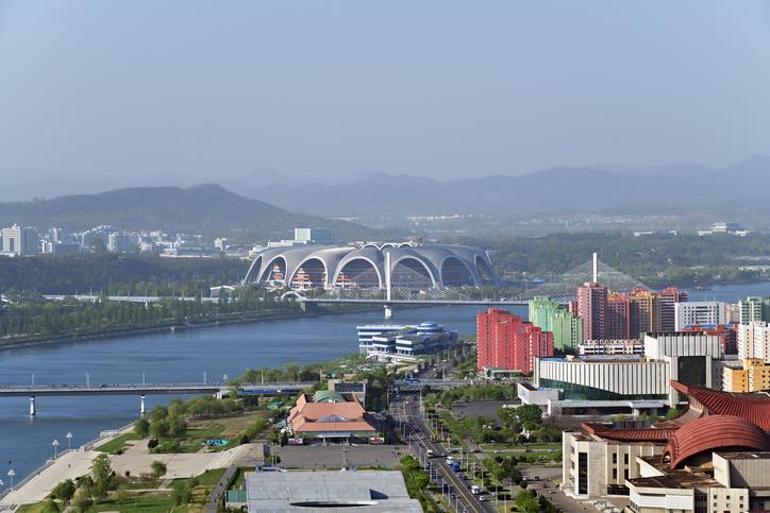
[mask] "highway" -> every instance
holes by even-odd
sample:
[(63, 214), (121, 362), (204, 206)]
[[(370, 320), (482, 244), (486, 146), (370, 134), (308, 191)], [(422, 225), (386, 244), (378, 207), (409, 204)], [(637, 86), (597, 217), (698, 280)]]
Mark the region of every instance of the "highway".
[[(440, 445), (432, 441), (430, 432), (419, 412), (419, 397), (409, 394), (395, 396), (391, 402), (391, 412), (395, 421), (405, 434), (406, 439), (413, 454), (427, 470), (433, 481), (441, 487), (442, 493), (448, 494), (450, 505), (459, 513), (495, 513), (494, 507), (488, 502), (481, 502), (479, 495), (473, 495), (470, 491), (469, 484), (458, 477), (447, 464), (445, 458), (446, 450)], [(428, 450), (433, 451), (434, 457), (428, 457)]]

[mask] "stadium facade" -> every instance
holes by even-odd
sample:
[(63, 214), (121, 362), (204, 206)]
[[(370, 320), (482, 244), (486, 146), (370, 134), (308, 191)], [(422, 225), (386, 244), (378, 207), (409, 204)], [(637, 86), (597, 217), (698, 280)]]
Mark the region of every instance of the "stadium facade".
[(391, 287), (397, 288), (426, 289), (466, 286), (477, 286), (496, 283), (496, 278), (489, 258), (483, 250), (469, 246), (429, 244), (415, 244), (407, 242), (340, 246), (326, 245), (304, 245), (266, 250), (255, 256), (243, 283), (256, 283), (269, 287), (284, 287), (303, 290), (312, 289), (384, 289), (386, 285), (386, 254), (389, 254)]

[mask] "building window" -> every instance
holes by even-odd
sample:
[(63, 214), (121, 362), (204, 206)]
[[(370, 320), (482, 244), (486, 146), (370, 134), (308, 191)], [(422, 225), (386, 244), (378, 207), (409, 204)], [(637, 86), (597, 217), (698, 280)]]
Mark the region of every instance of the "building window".
[(580, 452), (578, 455), (578, 495), (587, 495), (588, 491), (588, 454), (585, 452)]
[(612, 471), (612, 477), (613, 479), (617, 479), (617, 475), (618, 473), (617, 468), (613, 468)]
[(613, 453), (612, 456), (612, 462), (613, 464), (617, 464), (617, 453)]
[(629, 471), (630, 470), (626, 469), (624, 471), (624, 479), (629, 479)]
[(624, 464), (627, 465), (628, 465), (629, 461), (629, 455), (630, 454), (626, 453), (624, 455)]

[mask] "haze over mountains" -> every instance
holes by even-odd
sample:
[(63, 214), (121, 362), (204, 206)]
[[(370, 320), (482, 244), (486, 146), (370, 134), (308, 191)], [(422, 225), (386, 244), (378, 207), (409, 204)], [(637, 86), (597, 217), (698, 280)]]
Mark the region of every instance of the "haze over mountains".
[(646, 169), (632, 169), (612, 166), (598, 167), (557, 167), (519, 176), (498, 175), (472, 179), (445, 181), (407, 175), (377, 174), (343, 184), (318, 184), (276, 185), (246, 189), (245, 194), (263, 199), (283, 208), (299, 212), (338, 217), (459, 214), (481, 214), (516, 218), (577, 213), (630, 213), (651, 212), (680, 213), (704, 210), (726, 214), (770, 210), (770, 156), (757, 155), (721, 169), (686, 164)]
[[(557, 167), (519, 176), (501, 175), (446, 181), (408, 175), (373, 174), (337, 184), (299, 183), (268, 184), (258, 179), (238, 183), (222, 180), (228, 188), (211, 184), (188, 187), (144, 187), (119, 189), (95, 194), (68, 195), (48, 200), (0, 203), (0, 224), (18, 223), (42, 228), (57, 226), (80, 231), (100, 224), (111, 224), (122, 229), (141, 230), (160, 229), (164, 231), (277, 239), (289, 236), (294, 226), (329, 226), (341, 239), (363, 239), (377, 236), (370, 227), (401, 227), (392, 232), (400, 237), (416, 231), (421, 234), (462, 233), (505, 231), (533, 234), (567, 230), (664, 229), (702, 228), (717, 220), (736, 221), (751, 229), (770, 229), (770, 157), (758, 155), (721, 169), (685, 164), (657, 168), (589, 167)], [(483, 216), (434, 224), (404, 222), (408, 216)], [(629, 222), (603, 224), (589, 217), (638, 216)], [(589, 219), (552, 221), (556, 218), (578, 215)], [(354, 218), (363, 225), (330, 218)], [(551, 219), (544, 224), (537, 219)]]
[(45, 229), (54, 226), (77, 232), (105, 223), (127, 230), (161, 230), (171, 233), (203, 234), (211, 237), (221, 235), (279, 239), (290, 237), (295, 226), (327, 226), (342, 238), (363, 238), (372, 231), (350, 222), (329, 220), (306, 214), (295, 214), (256, 199), (242, 197), (217, 185), (205, 184), (188, 188), (172, 187), (153, 187), (120, 189), (96, 194), (63, 196), (49, 200), (0, 203), (0, 223), (4, 226), (14, 223)]

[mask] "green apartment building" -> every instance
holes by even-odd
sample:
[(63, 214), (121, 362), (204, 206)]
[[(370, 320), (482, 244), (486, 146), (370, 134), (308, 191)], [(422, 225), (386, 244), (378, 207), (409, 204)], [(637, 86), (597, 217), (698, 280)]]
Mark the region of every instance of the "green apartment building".
[(757, 296), (750, 296), (740, 300), (739, 304), (740, 310), (740, 320), (741, 324), (748, 324), (754, 321), (770, 321), (770, 298), (766, 297), (765, 298)]
[(542, 330), (553, 333), (555, 349), (562, 352), (572, 350), (577, 351), (577, 346), (583, 342), (583, 319), (574, 315), (566, 308), (557, 301), (545, 296), (536, 296), (529, 304), (529, 321)]

